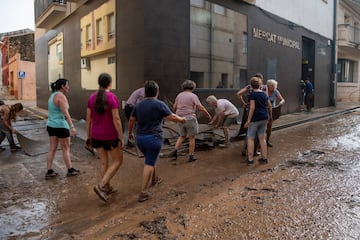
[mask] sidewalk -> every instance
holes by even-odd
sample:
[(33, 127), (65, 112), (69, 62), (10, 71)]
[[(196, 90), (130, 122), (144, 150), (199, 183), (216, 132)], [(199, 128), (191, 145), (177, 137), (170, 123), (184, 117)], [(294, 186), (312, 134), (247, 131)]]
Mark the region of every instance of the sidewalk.
[(336, 107), (331, 106), (322, 108), (313, 108), (311, 113), (302, 112), (298, 112), (294, 113), (281, 115), (279, 119), (275, 120), (273, 124), (273, 131), (293, 126), (316, 120), (327, 117), (339, 114), (343, 114), (350, 111), (360, 108), (360, 102), (338, 102)]
[[(281, 115), (279, 119), (275, 120), (273, 124), (273, 131), (279, 130), (285, 128), (290, 127), (312, 121), (327, 117), (352, 111), (360, 107), (360, 102), (338, 102), (336, 107), (331, 106), (322, 108), (313, 108), (311, 113), (302, 112), (298, 112), (289, 114), (285, 114)], [(16, 100), (12, 98), (8, 98), (0, 92), (0, 99), (4, 100), (6, 104), (13, 104), (17, 102), (23, 102), (24, 108), (36, 115), (41, 119), (46, 119), (48, 114), (47, 110), (36, 107), (36, 100)], [(86, 140), (85, 121), (80, 119), (79, 121), (75, 121), (75, 125), (77, 128), (78, 136), (82, 139)]]

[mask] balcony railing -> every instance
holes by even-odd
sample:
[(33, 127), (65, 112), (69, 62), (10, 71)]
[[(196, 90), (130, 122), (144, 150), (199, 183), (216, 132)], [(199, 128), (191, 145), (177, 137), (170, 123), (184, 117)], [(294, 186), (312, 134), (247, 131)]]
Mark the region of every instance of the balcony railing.
[(64, 16), (66, 12), (66, 0), (35, 0), (34, 4), (35, 14), (35, 22), (37, 27), (42, 28), (48, 28), (54, 25), (57, 21), (62, 19)]
[(47, 9), (52, 5), (54, 4), (61, 5), (66, 5), (66, 0), (35, 0), (34, 6), (35, 12), (35, 20), (37, 20), (45, 11)]
[(360, 28), (353, 26), (349, 24), (338, 24), (337, 31), (337, 36), (338, 34), (337, 40), (344, 43), (348, 43), (350, 45), (359, 45), (360, 43)]

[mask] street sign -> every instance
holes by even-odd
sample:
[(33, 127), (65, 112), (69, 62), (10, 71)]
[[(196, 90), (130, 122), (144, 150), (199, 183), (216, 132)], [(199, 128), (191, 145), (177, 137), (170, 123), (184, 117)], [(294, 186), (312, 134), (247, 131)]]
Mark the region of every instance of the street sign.
[(18, 78), (25, 78), (25, 74), (26, 76), (25, 71), (19, 71), (18, 74)]

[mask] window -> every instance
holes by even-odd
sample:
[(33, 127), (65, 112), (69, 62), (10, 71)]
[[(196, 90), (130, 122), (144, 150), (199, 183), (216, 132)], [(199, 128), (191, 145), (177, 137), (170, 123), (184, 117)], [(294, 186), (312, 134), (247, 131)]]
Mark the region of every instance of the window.
[(242, 52), (243, 54), (247, 54), (248, 50), (248, 36), (247, 32), (243, 32), (242, 39)]
[(115, 17), (114, 13), (112, 13), (108, 15), (108, 36), (109, 40), (115, 37)]
[(360, 31), (359, 24), (358, 22), (354, 22), (354, 41), (357, 45), (358, 44), (360, 43)]
[(338, 59), (338, 63), (340, 67), (340, 71), (338, 79), (338, 82), (353, 82), (354, 63), (353, 61), (345, 59)]
[(102, 19), (100, 18), (96, 20), (96, 29), (97, 43), (98, 43), (102, 42), (103, 38), (102, 23)]
[(59, 42), (56, 46), (56, 52), (58, 60), (58, 62), (62, 62), (63, 60), (62, 48), (62, 44), (60, 43)]
[(224, 88), (228, 88), (229, 87), (228, 84), (228, 74), (224, 73), (222, 73), (221, 76), (221, 83)]
[[(190, 11), (190, 79), (196, 82), (198, 89), (205, 88), (240, 88), (241, 69), (247, 69), (247, 59), (248, 47), (247, 16), (243, 14), (213, 3), (214, 1), (204, 1), (204, 9), (197, 9), (193, 6)], [(194, 0), (189, 0), (192, 5), (198, 4), (201, 2)]]
[(53, 2), (58, 3), (62, 5), (65, 5), (66, 4), (66, 0), (53, 0)]
[(346, 24), (350, 24), (350, 16), (345, 14), (344, 17), (344, 23)]
[(204, 0), (191, 0), (191, 3), (190, 1), (191, 6), (199, 7), (200, 8), (204, 8), (205, 4), (204, 6)]
[(87, 25), (86, 26), (86, 45), (91, 45), (92, 39), (92, 32), (91, 25), (89, 24)]
[(217, 4), (214, 4), (214, 12), (221, 15), (225, 15), (225, 8), (224, 7)]
[(82, 51), (83, 47), (83, 41), (82, 43), (83, 35), (83, 28), (81, 28), (80, 31), (80, 40), (81, 38), (80, 43), (80, 48)]
[(109, 57), (108, 58), (108, 64), (115, 64), (116, 62), (116, 57), (115, 56), (111, 56)]
[(197, 86), (199, 86), (203, 87), (204, 85), (204, 74), (203, 72), (199, 72), (191, 71), (190, 75), (190, 79), (194, 81), (195, 82)]

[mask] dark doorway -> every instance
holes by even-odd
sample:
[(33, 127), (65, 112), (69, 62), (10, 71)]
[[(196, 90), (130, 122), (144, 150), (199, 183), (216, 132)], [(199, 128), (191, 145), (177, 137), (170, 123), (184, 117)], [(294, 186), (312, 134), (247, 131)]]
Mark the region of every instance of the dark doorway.
[(315, 41), (311, 39), (304, 37), (302, 37), (302, 77), (303, 81), (306, 77), (309, 77), (315, 88), (315, 78), (314, 80), (315, 72)]
[[(315, 67), (315, 41), (312, 39), (306, 37), (302, 37), (302, 74), (301, 79), (304, 80), (307, 78), (309, 78), (313, 85), (314, 90), (315, 88)], [(315, 96), (313, 102), (314, 103), (315, 101)]]

